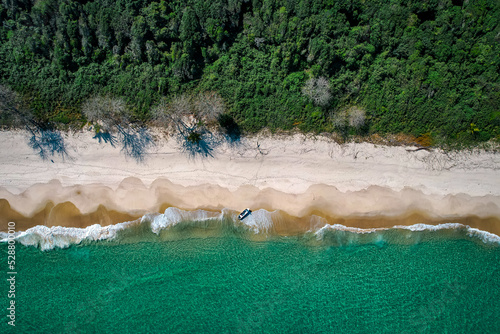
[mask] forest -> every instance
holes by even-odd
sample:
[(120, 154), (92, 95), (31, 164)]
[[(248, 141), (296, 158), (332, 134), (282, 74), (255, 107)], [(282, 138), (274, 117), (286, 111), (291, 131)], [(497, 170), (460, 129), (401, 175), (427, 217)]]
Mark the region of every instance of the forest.
[[(175, 123), (175, 112), (203, 113), (203, 101), (216, 112), (206, 119), (245, 133), (253, 133), (268, 127), (271, 132), (296, 129), (310, 133), (340, 133), (344, 135), (405, 134), (426, 139), (425, 143), (466, 142), (476, 143), (500, 139), (500, 2), (496, 0), (191, 0), (165, 1), (127, 0), (2, 0), (0, 11), (0, 124), (3, 128), (15, 126), (28, 122), (47, 129), (81, 128), (86, 124), (113, 117), (116, 121), (145, 126), (159, 120), (166, 126), (170, 119)], [(101, 115), (86, 111), (90, 105), (105, 110)], [(185, 136), (197, 143), (199, 134), (190, 133)]]

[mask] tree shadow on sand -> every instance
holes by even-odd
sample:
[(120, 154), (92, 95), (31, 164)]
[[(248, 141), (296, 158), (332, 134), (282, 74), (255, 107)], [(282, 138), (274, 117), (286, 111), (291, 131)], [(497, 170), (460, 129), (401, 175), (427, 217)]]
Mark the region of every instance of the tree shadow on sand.
[(38, 119), (30, 108), (28, 100), (11, 89), (10, 87), (0, 84), (0, 121), (9, 127), (18, 128), (25, 128), (28, 133), (28, 144), (43, 160), (47, 160), (50, 156), (60, 155), (63, 159), (68, 157), (65, 144), (64, 139), (60, 132), (49, 122), (45, 119)]
[(130, 126), (114, 125), (110, 131), (99, 130), (95, 129), (95, 134), (93, 138), (98, 140), (101, 143), (109, 144), (114, 148), (119, 142), (122, 146), (121, 150), (125, 155), (132, 158), (138, 162), (143, 162), (148, 149), (152, 146), (154, 146), (154, 139), (149, 129), (143, 126), (135, 127)]
[(181, 120), (176, 121), (177, 133), (177, 140), (181, 147), (181, 151), (193, 158), (198, 156), (203, 158), (214, 157), (213, 153), (215, 148), (226, 142), (231, 146), (235, 146), (240, 144), (241, 134), (240, 128), (231, 116), (227, 115), (221, 115), (218, 119), (219, 126), (214, 133), (213, 131), (202, 122), (189, 125)]
[(143, 162), (146, 152), (149, 147), (154, 145), (153, 137), (148, 129), (144, 127), (140, 127), (136, 128), (128, 127), (117, 126), (118, 131), (122, 145), (122, 150), (126, 156), (132, 157), (134, 159), (138, 162)]
[(29, 140), (29, 145), (43, 160), (47, 160), (51, 156), (60, 155), (63, 159), (68, 157), (65, 144), (64, 139), (59, 131), (54, 129), (46, 128), (38, 126), (32, 127), (28, 126), (26, 127), (31, 136)]
[(240, 129), (238, 125), (235, 121), (234, 118), (226, 114), (224, 114), (219, 117), (218, 121), (223, 131), (223, 134), (227, 142), (231, 145), (236, 145), (240, 144), (241, 134)]
[(93, 139), (97, 139), (99, 142), (100, 143), (105, 142), (103, 143), (108, 143), (113, 147), (115, 147), (116, 141), (116, 136), (108, 132), (102, 131), (98, 132), (96, 132), (95, 137), (94, 135)]
[(186, 153), (191, 157), (201, 156), (205, 158), (210, 157), (214, 157), (212, 152), (217, 146), (221, 144), (221, 140), (215, 135), (206, 128), (204, 127), (199, 127), (195, 125), (190, 127), (186, 126), (179, 128), (177, 141), (181, 146), (181, 150)]

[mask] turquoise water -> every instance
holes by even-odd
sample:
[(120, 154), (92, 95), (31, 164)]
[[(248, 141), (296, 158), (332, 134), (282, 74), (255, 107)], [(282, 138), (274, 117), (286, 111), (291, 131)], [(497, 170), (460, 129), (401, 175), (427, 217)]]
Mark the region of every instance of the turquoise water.
[[(266, 240), (256, 241), (233, 231), (204, 233), (180, 233), (175, 238), (129, 237), (113, 241), (95, 242), (44, 252), (36, 248), (17, 245), (16, 312), (16, 333), (356, 333), (500, 333), (500, 247), (487, 245), (464, 238), (421, 238), (421, 232), (413, 232), (414, 243), (399, 244), (382, 242), (341, 246), (327, 238), (320, 242), (304, 236), (288, 237), (269, 236)], [(0, 331), (11, 330), (4, 315)], [(4, 311), (8, 302), (6, 287), (2, 297)], [(1, 249), (6, 259), (7, 245), (1, 244)]]

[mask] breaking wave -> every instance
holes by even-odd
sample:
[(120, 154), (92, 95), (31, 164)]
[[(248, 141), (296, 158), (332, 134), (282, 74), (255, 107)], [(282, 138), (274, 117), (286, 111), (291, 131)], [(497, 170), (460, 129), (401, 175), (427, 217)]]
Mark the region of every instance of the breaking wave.
[[(362, 244), (371, 244), (382, 246), (387, 243), (412, 244), (435, 239), (439, 237), (462, 239), (470, 239), (491, 245), (500, 245), (500, 236), (460, 223), (398, 225), (390, 227), (364, 228), (351, 227), (336, 223), (332, 224), (325, 218), (315, 215), (304, 218), (289, 217), (285, 213), (278, 211), (257, 210), (242, 221), (238, 221), (238, 212), (227, 209), (218, 212), (203, 210), (188, 211), (169, 206), (163, 214), (147, 214), (136, 220), (105, 226), (96, 224), (83, 228), (77, 228), (56, 226), (50, 227), (39, 225), (22, 232), (11, 233), (9, 237), (26, 246), (34, 246), (44, 251), (56, 248), (64, 248), (85, 242), (93, 242), (105, 240), (123, 242), (172, 240), (182, 238), (220, 236), (225, 232), (260, 240), (273, 237), (286, 237), (291, 236), (300, 237), (307, 242), (314, 244), (318, 243), (339, 246), (346, 246)], [(0, 242), (7, 242), (10, 234), (0, 231)], [(283, 227), (286, 226), (287, 234)]]
[(408, 244), (415, 244), (421, 242), (433, 240), (440, 237), (458, 239), (470, 238), (471, 239), (481, 241), (486, 244), (496, 245), (500, 245), (500, 237), (489, 232), (480, 230), (460, 223), (445, 223), (436, 225), (423, 224), (403, 225), (396, 225), (390, 228), (377, 228), (365, 229), (353, 227), (349, 227), (338, 224), (331, 225), (327, 224), (314, 233), (317, 239), (337, 246), (341, 246), (357, 244), (365, 244), (370, 243), (381, 246), (387, 243)]

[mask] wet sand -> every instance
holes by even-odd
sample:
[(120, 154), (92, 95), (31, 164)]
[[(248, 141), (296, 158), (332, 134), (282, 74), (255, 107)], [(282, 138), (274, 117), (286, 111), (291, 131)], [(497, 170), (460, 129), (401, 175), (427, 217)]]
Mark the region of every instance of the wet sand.
[(219, 212), (223, 209), (238, 210), (248, 206), (254, 210), (263, 209), (270, 211), (279, 210), (281, 219), (275, 221), (275, 231), (283, 235), (294, 234), (322, 226), (310, 226), (310, 217), (314, 215), (324, 218), (328, 223), (363, 228), (385, 228), (397, 225), (459, 223), (500, 235), (500, 201), (498, 197), (489, 195), (478, 197), (472, 197), (464, 194), (443, 196), (426, 194), (410, 189), (399, 191), (373, 186), (365, 190), (344, 193), (331, 186), (315, 185), (302, 194), (288, 194), (271, 189), (260, 190), (251, 186), (245, 186), (233, 192), (220, 186), (206, 185), (184, 187), (165, 180), (158, 180), (148, 188), (138, 185), (139, 179), (128, 179), (115, 191), (105, 186), (63, 186), (55, 181), (48, 184), (34, 186), (18, 196), (4, 191), (0, 200), (0, 225), (2, 231), (6, 231), (8, 221), (15, 221), (18, 230), (23, 230), (37, 225), (75, 227), (83, 228), (97, 223), (103, 226), (137, 219), (148, 213), (162, 213), (171, 206), (186, 210), (194, 210), (201, 209)]

